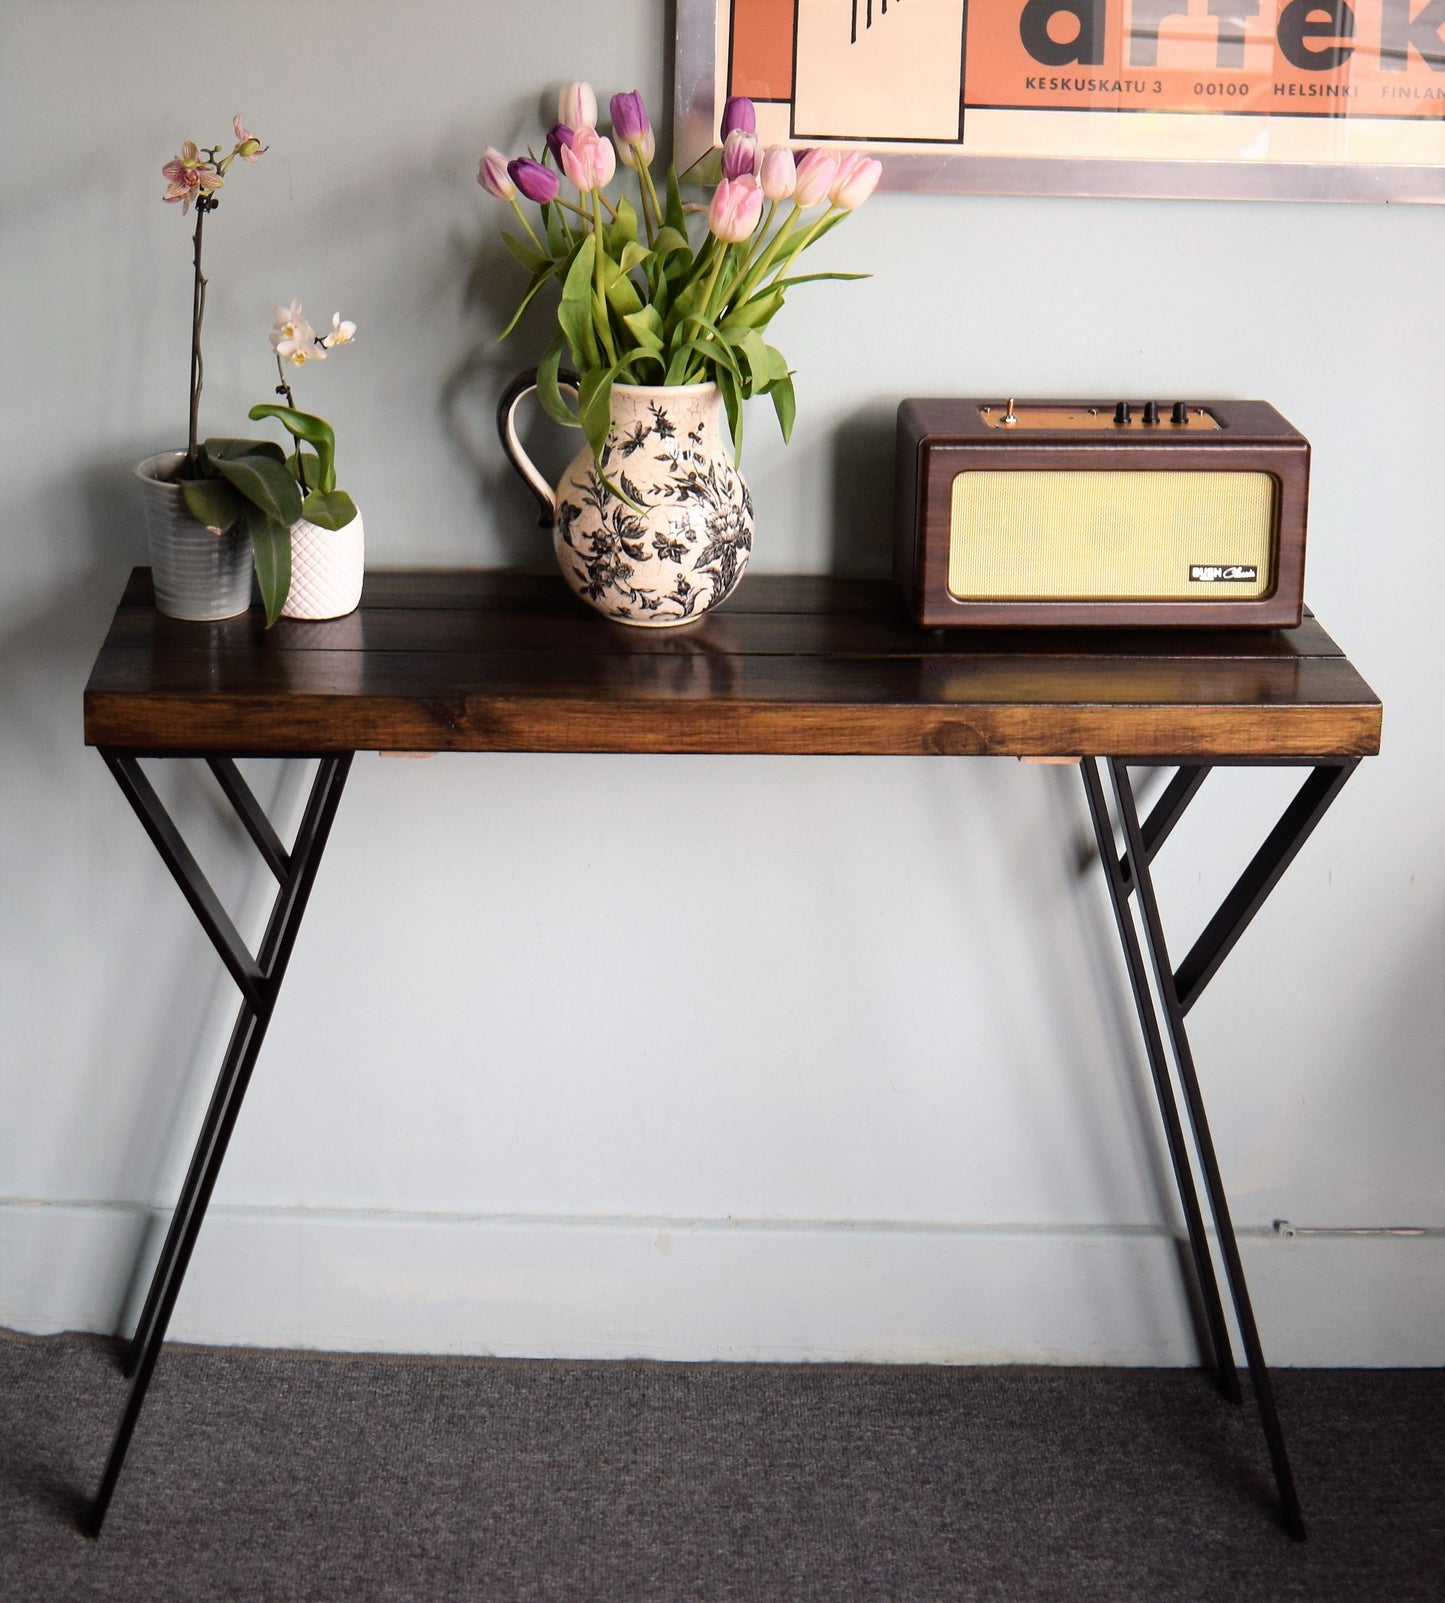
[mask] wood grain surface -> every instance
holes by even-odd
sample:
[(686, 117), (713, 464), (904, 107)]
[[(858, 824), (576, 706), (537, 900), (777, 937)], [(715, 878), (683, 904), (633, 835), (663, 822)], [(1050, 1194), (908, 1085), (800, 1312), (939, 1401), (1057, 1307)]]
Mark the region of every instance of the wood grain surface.
[(723, 608), (682, 629), (648, 631), (609, 623), (574, 599), (558, 577), (468, 570), (370, 571), (358, 612), (324, 624), (284, 620), (266, 632), (258, 611), (213, 624), (169, 620), (155, 611), (148, 569), (132, 575), (85, 691), (86, 743), (156, 753), (211, 751), (258, 755), (359, 750), (1012, 755), (1294, 760), (1369, 755), (1380, 749), (1381, 706), (1371, 689), (1313, 617), (1291, 631), (927, 631), (913, 625), (892, 585), (881, 581), (750, 574)]

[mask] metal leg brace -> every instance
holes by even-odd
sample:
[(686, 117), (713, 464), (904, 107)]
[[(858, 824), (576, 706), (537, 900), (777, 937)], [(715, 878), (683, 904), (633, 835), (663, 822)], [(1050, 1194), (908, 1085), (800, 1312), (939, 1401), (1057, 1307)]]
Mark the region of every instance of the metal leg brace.
[[(1215, 1363), (1225, 1394), (1239, 1402), (1241, 1395), (1189, 1153), (1179, 1115), (1163, 1036), (1167, 1035), (1271, 1461), (1286, 1529), (1296, 1540), (1304, 1540), (1305, 1529), (1184, 1022), (1185, 1017), (1357, 764), (1352, 760), (1315, 766), (1296, 796), (1177, 970), (1170, 960), (1149, 865), (1209, 773), (1209, 765), (1182, 764), (1145, 822), (1141, 824), (1126, 760), (1084, 758), (1081, 770), (1098, 848), (1111, 897), (1181, 1201)], [(1121, 858), (1100, 774), (1101, 763), (1109, 774), (1124, 845)], [(1137, 891), (1143, 946), (1130, 903)]]
[(170, 1319), (280, 988), (351, 764), (352, 753), (321, 758), (294, 845), (287, 851), (232, 759), (216, 755), (207, 760), (222, 789), (280, 886), (258, 954), (252, 955), (141, 768), (136, 753), (103, 750), (103, 756), (241, 992), (242, 1003), (182, 1189), (124, 1365), (131, 1388), (99, 1489), (85, 1517), (86, 1534), (99, 1535), (137, 1422)]

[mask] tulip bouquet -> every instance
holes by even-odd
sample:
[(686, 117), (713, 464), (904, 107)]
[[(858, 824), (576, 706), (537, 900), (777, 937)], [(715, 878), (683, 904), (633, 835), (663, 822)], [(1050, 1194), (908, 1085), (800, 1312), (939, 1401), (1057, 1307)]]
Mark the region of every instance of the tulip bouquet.
[[(661, 196), (654, 181), (655, 138), (643, 100), (636, 91), (611, 97), (611, 138), (599, 130), (597, 97), (586, 83), (566, 85), (542, 153), (513, 159), (489, 147), (476, 176), (488, 193), (513, 206), (523, 234), (503, 232), (504, 243), (532, 277), (505, 336), (537, 295), (550, 285), (560, 291), (556, 331), (539, 365), (538, 392), (544, 406), (558, 422), (582, 426), (599, 467), (608, 431), (613, 383), (676, 386), (715, 380), (722, 395), (737, 455), (742, 448), (742, 401), (760, 393), (771, 396), (785, 440), (796, 414), (791, 369), (764, 334), (790, 288), (805, 281), (865, 277), (837, 272), (798, 275), (798, 257), (868, 198), (878, 181), (882, 166), (859, 152), (816, 149), (797, 157), (788, 146), (762, 147), (751, 101), (730, 99), (723, 117), (722, 177), (706, 206), (684, 207), (675, 170), (669, 170)], [(620, 164), (636, 174), (638, 202), (606, 193)], [(574, 413), (558, 384), (564, 357), (580, 376)], [(689, 213), (706, 214), (707, 233), (695, 246), (689, 236)], [(534, 220), (522, 203), (540, 208)]]

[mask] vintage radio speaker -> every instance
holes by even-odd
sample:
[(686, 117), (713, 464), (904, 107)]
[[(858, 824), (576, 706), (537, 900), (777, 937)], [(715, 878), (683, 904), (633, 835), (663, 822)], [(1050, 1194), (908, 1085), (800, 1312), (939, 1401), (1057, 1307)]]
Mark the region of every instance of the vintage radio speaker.
[(1309, 444), (1277, 411), (1260, 401), (1154, 402), (909, 399), (898, 408), (895, 570), (913, 615), (925, 626), (1024, 626), (1041, 625), (1294, 627), (1302, 617)]

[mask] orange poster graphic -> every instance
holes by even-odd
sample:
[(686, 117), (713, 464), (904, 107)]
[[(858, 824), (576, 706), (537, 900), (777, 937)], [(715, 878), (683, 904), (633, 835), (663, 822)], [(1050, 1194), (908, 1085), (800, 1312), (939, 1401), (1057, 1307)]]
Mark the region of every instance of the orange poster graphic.
[[(911, 28), (925, 41), (963, 35), (961, 121), (971, 109), (1238, 114), (1275, 117), (1445, 120), (1445, 0), (970, 0), (758, 0), (722, 0), (729, 12), (729, 93), (793, 102), (799, 82), (861, 86), (868, 76), (864, 56), (887, 60), (884, 44)], [(909, 126), (921, 116), (917, 96), (897, 84), (887, 87), (900, 106), (898, 131), (870, 128), (871, 137), (910, 139)], [(935, 98), (941, 50), (918, 48), (910, 55)], [(942, 122), (936, 111), (924, 119), (929, 127)], [(808, 51), (800, 73), (799, 47)]]

